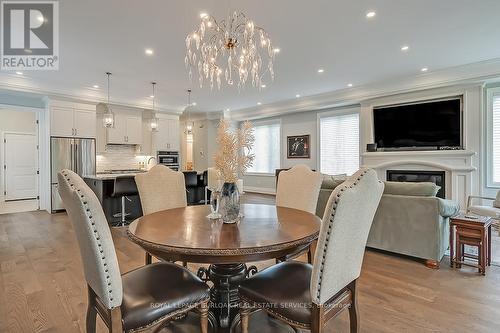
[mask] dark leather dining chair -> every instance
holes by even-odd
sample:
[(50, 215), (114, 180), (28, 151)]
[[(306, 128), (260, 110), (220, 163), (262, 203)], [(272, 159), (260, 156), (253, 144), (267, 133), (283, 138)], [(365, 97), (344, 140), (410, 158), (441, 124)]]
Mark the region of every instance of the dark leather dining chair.
[(135, 182), (134, 177), (130, 176), (119, 176), (115, 178), (114, 185), (114, 189), (111, 195), (112, 197), (121, 199), (121, 211), (113, 215), (113, 217), (119, 217), (121, 226), (125, 226), (127, 222), (126, 218), (132, 214), (126, 212), (126, 200), (131, 200), (127, 197), (138, 195), (138, 191), (137, 186)]
[(207, 333), (208, 326), (208, 313), (209, 287), (189, 270), (175, 264), (162, 262), (144, 266), (121, 275), (111, 233), (101, 206), (95, 194), (78, 175), (69, 170), (63, 170), (58, 174), (59, 192), (73, 226), (79, 246), (88, 290), (88, 304), (86, 318), (86, 332), (95, 333), (97, 314), (101, 317), (110, 332), (157, 332), (167, 323), (183, 314), (195, 309), (200, 312), (200, 332)]
[(327, 321), (335, 317), (345, 309), (349, 307), (350, 333), (359, 332), (359, 318), (357, 310), (357, 301), (356, 282), (360, 274), (367, 239), (371, 225), (382, 195), (384, 184), (378, 180), (376, 172), (371, 169), (361, 169), (331, 193), (323, 218), (314, 264), (291, 261), (278, 264), (264, 270), (241, 283), (239, 288), (240, 302), (241, 333), (248, 333), (249, 316), (253, 309), (262, 308), (274, 317), (284, 321), (296, 328), (307, 329), (314, 333), (324, 333)]

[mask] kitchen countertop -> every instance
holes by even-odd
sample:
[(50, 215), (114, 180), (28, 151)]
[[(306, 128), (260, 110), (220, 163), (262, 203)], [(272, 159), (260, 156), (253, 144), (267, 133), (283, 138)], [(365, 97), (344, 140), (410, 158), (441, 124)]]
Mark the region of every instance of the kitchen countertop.
[(133, 177), (137, 174), (143, 172), (136, 172), (134, 173), (101, 173), (93, 175), (87, 175), (82, 178), (85, 178), (95, 180), (114, 180), (115, 178), (124, 176)]

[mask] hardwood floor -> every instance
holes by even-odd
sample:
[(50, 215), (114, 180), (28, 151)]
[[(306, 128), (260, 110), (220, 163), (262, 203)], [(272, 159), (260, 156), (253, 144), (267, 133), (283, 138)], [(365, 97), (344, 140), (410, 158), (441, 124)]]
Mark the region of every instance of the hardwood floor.
[[(406, 258), (367, 250), (359, 285), (359, 304), (361, 320), (361, 332), (373, 333), (384, 332), (497, 332), (500, 325), (500, 267), (491, 266), (484, 277), (477, 275), (474, 269), (450, 270), (447, 257), (444, 257), (440, 270), (427, 269), (422, 263)], [(86, 289), (78, 247), (71, 225), (64, 213), (49, 215), (46, 211), (0, 215), (0, 332), (84, 332), (84, 319), (86, 308)], [(124, 272), (143, 265), (144, 251), (127, 239), (123, 228), (114, 228), (113, 234), (121, 270)], [(328, 332), (349, 332), (345, 313), (330, 323)], [(273, 203), (274, 197), (246, 194), (243, 201), (250, 202)], [(98, 320), (98, 332), (106, 332), (104, 325)], [(261, 268), (273, 262), (259, 263)]]

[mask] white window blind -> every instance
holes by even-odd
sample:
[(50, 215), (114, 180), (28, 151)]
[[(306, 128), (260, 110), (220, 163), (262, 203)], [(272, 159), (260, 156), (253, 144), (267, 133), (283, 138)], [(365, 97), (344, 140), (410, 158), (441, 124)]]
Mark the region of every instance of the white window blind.
[(274, 174), (275, 170), (276, 169), (280, 168), (280, 122), (273, 122), (275, 123), (254, 124), (255, 143), (251, 152), (255, 155), (253, 166), (246, 171), (251, 173), (270, 173)]
[(493, 95), (492, 102), (492, 145), (491, 143), (492, 151), (492, 177), (493, 183), (500, 183), (500, 94), (495, 94), (497, 95)]
[(336, 174), (346, 174), (350, 175), (356, 172), (359, 168), (359, 113), (351, 113), (332, 116), (320, 117), (320, 171), (325, 174), (335, 175)]

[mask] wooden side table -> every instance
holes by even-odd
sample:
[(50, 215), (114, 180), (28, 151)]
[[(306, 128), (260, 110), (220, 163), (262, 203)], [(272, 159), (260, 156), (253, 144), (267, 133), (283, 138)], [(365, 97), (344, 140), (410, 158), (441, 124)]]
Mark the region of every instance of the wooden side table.
[[(479, 273), (485, 275), (487, 266), (491, 265), (491, 229), (492, 221), (491, 217), (477, 216), (474, 218), (470, 215), (462, 215), (462, 214), (450, 219), (450, 266), (460, 268), (465, 265), (478, 268)], [(478, 256), (465, 253), (465, 245), (478, 247)], [(466, 258), (477, 260), (478, 264), (474, 264), (469, 261), (465, 261)]]

